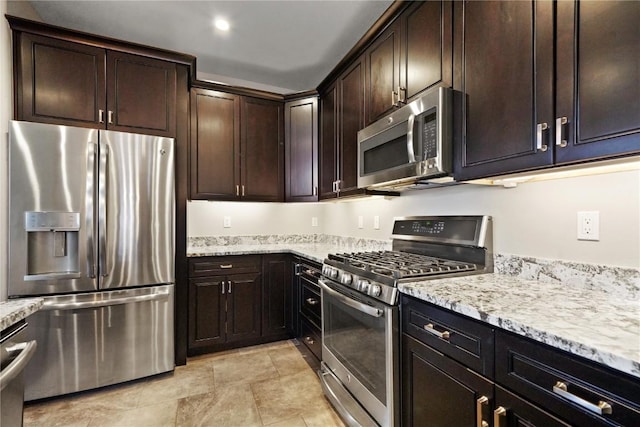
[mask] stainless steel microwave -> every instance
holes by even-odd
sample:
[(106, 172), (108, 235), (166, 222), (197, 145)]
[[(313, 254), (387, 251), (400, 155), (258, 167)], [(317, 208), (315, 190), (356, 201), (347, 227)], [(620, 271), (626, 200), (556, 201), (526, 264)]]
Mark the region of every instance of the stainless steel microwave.
[(384, 188), (397, 189), (433, 178), (451, 176), (452, 169), (452, 89), (442, 86), (431, 89), (413, 101), (358, 132), (358, 188)]

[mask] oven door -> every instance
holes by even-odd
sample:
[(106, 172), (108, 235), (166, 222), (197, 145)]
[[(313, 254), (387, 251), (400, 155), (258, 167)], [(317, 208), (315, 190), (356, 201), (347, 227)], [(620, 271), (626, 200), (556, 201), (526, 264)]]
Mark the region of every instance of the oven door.
[(378, 424), (384, 426), (397, 426), (398, 366), (398, 307), (386, 305), (328, 279), (318, 281), (321, 287), (322, 323), (322, 362), (339, 381)]

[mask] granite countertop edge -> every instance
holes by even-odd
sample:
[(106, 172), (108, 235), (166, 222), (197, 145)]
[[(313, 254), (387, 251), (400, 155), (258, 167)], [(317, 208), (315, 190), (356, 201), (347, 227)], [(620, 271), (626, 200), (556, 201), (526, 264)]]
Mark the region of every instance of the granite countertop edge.
[[(618, 301), (626, 310), (618, 311), (619, 323), (614, 325), (609, 322), (591, 322), (588, 317), (594, 315), (591, 307), (572, 307), (582, 316), (578, 322), (572, 320), (563, 324), (562, 320), (568, 311), (563, 312), (564, 296), (552, 293), (559, 288), (572, 292), (561, 285), (529, 280), (493, 273), (460, 278), (442, 279), (399, 284), (398, 288), (401, 293), (472, 318), (496, 327), (587, 359), (640, 379), (640, 316), (640, 301)], [(489, 286), (491, 282), (497, 283), (502, 281), (506, 282), (511, 286), (520, 285), (530, 290), (534, 287), (538, 296), (525, 299), (517, 307), (509, 305), (513, 299), (504, 298), (502, 307), (497, 302), (501, 298), (491, 294), (497, 291)], [(483, 293), (488, 294), (484, 300), (477, 297), (478, 289), (473, 286), (475, 280), (482, 280)], [(589, 291), (593, 296), (593, 300), (598, 301), (601, 296), (597, 291)], [(471, 284), (470, 289), (463, 286), (463, 281)], [(623, 338), (615, 339), (620, 334), (626, 334), (627, 339)], [(539, 298), (540, 293), (549, 297), (543, 299)], [(500, 289), (499, 293), (504, 293), (504, 289)], [(523, 310), (523, 315), (517, 312)]]
[(44, 298), (21, 298), (19, 299), (12, 299), (0, 302), (0, 330), (3, 330), (17, 323), (37, 311), (44, 305)]

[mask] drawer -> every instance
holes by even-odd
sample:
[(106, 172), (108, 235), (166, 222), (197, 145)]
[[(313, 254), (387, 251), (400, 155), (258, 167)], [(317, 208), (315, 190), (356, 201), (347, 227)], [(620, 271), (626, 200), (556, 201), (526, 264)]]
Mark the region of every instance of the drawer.
[(300, 321), (301, 334), (300, 339), (303, 344), (308, 347), (311, 352), (320, 360), (322, 359), (322, 348), (321, 333), (320, 329), (316, 327), (311, 323), (307, 321), (308, 320), (301, 316)]
[(308, 319), (314, 323), (316, 327), (320, 328), (321, 324), (321, 297), (319, 286), (305, 280), (301, 280), (300, 293), (300, 303), (299, 301), (300, 312), (305, 315)]
[(243, 255), (239, 256), (202, 257), (189, 258), (189, 277), (193, 277), (217, 275), (222, 275), (244, 273), (255, 273), (261, 271), (261, 256), (251, 255)]
[[(640, 426), (640, 379), (614, 370), (585, 359), (532, 340), (499, 330), (496, 334), (496, 381), (576, 426)], [(610, 414), (597, 414), (600, 410), (597, 405), (604, 402), (601, 406), (610, 405)]]
[(494, 371), (494, 333), (491, 327), (453, 312), (419, 300), (403, 295), (402, 300), (402, 307), (403, 331), (418, 340), (491, 379), (493, 379)]

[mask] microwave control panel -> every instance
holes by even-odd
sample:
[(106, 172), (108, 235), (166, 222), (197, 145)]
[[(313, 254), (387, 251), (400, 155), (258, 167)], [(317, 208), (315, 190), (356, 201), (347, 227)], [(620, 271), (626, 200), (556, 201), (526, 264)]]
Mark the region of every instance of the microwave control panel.
[(423, 160), (436, 157), (438, 152), (437, 133), (438, 133), (436, 117), (436, 111), (421, 117), (421, 132)]

